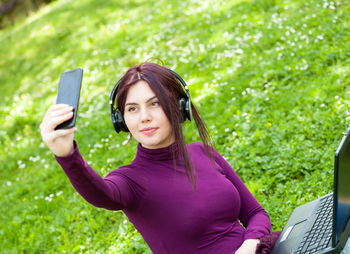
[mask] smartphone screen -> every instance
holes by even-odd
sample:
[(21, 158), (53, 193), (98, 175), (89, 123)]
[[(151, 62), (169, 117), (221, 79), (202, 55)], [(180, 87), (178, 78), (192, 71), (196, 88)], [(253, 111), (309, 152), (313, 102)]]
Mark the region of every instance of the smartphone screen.
[(83, 73), (83, 69), (79, 68), (74, 70), (68, 71), (61, 74), (59, 83), (57, 99), (56, 100), (56, 104), (67, 104), (73, 107), (73, 117), (67, 121), (57, 126), (56, 129), (66, 129), (74, 127), (76, 121), (78, 109), (80, 94), (82, 79)]

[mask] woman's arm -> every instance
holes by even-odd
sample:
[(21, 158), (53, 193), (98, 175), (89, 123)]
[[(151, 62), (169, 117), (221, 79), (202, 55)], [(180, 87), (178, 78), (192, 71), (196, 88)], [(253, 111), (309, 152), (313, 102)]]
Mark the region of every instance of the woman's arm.
[(271, 223), (269, 217), (265, 211), (248, 189), (243, 182), (232, 168), (224, 158), (214, 149), (214, 153), (215, 161), (218, 163), (226, 177), (231, 181), (238, 191), (240, 195), (241, 202), (241, 206), (239, 215), (239, 219), (246, 228), (246, 232), (243, 240), (252, 239), (258, 239), (270, 233), (271, 227)]
[(88, 164), (81, 155), (76, 142), (74, 140), (74, 148), (72, 153), (64, 157), (54, 156), (68, 177), (72, 185), (85, 200), (94, 206), (111, 210), (119, 210), (132, 207), (134, 202), (134, 198), (132, 195), (133, 192), (131, 187), (127, 178), (116, 170), (109, 174), (107, 177), (103, 178), (93, 169)]
[(67, 175), (75, 189), (80, 193), (82, 197), (95, 206), (113, 210), (117, 210), (132, 206), (133, 202), (129, 185), (127, 179), (120, 173), (114, 173), (104, 179), (95, 171), (90, 167), (80, 154), (77, 145), (74, 141), (74, 136), (75, 128), (63, 130), (55, 130), (56, 126), (69, 119), (73, 116), (72, 107), (62, 104), (55, 104), (48, 109), (40, 126), (41, 135), (43, 140), (53, 153)]

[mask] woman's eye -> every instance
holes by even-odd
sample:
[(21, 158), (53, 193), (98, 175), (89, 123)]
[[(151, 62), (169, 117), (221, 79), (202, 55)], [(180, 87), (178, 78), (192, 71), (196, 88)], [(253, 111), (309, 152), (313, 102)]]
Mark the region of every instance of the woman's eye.
[(134, 107), (130, 107), (126, 110), (129, 112), (132, 112), (136, 110), (136, 108)]
[(151, 103), (153, 104), (151, 105), (155, 106), (159, 106), (160, 105), (158, 101), (155, 101)]

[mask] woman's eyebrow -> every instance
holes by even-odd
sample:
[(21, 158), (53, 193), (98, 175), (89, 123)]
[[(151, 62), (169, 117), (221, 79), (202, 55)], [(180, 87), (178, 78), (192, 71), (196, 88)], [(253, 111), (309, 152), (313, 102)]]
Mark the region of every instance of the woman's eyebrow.
[(147, 103), (156, 98), (158, 97), (156, 96), (154, 96), (150, 98), (145, 102)]
[[(125, 104), (125, 106), (132, 105), (137, 105), (138, 103), (133, 102), (129, 102)], [(150, 98), (145, 102), (147, 103), (156, 98), (158, 97), (156, 96), (154, 96)]]

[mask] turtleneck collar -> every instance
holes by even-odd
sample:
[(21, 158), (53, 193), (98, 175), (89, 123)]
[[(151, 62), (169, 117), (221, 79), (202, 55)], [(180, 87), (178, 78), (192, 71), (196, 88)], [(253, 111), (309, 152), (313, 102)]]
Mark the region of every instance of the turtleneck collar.
[(144, 159), (156, 161), (162, 161), (173, 160), (173, 154), (176, 153), (176, 148), (175, 143), (163, 148), (153, 149), (146, 148), (141, 145), (139, 142), (138, 147), (137, 153), (136, 155), (136, 159)]

